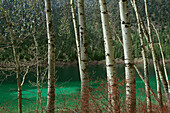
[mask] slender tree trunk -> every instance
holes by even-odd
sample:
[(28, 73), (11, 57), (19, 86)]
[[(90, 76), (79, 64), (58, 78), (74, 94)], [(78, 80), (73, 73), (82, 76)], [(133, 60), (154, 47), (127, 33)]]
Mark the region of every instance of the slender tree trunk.
[(18, 90), (18, 113), (22, 113), (22, 90), (21, 79), (20, 66), (19, 57), (17, 53), (16, 47), (14, 43), (14, 36), (11, 26), (13, 24), (9, 23), (9, 22), (7, 18), (7, 16), (4, 12), (5, 18), (5, 20), (9, 28), (10, 36), (12, 45), (14, 58), (15, 60), (16, 67), (16, 71), (17, 77), (16, 75), (17, 80)]
[(42, 93), (43, 86), (41, 86), (40, 89), (39, 96), (39, 100), (41, 109), (41, 113), (43, 113), (43, 108), (41, 95)]
[(128, 113), (132, 113), (136, 112), (136, 84), (135, 80), (134, 65), (134, 61), (132, 47), (132, 42), (130, 28), (130, 22), (128, 8), (128, 1), (126, 0), (120, 0), (119, 2), (120, 12), (121, 24), (123, 40), (124, 50), (125, 67), (126, 79), (126, 109)]
[(168, 77), (167, 69), (166, 68), (165, 59), (162, 47), (160, 39), (159, 34), (155, 26), (152, 24), (153, 27), (156, 33), (159, 43), (161, 53), (162, 57), (162, 61), (164, 69), (166, 80), (168, 84), (168, 91), (170, 94), (170, 85)]
[(109, 18), (106, 4), (106, 0), (99, 0), (100, 5), (101, 17), (103, 30), (104, 40), (105, 51), (106, 63), (107, 76), (108, 90), (108, 94), (109, 108), (109, 112), (114, 113), (118, 113), (120, 112), (119, 99), (118, 83), (117, 82), (116, 69), (115, 65), (114, 54), (112, 44), (112, 38), (109, 25)]
[(54, 46), (55, 48), (54, 39), (53, 29), (52, 16), (51, 1), (52, 0), (45, 0), (45, 4), (46, 18), (47, 31), (48, 43), (48, 88), (47, 103), (47, 113), (54, 113), (55, 105), (55, 51)]
[(38, 43), (36, 38), (36, 30), (35, 26), (36, 28), (35, 23), (36, 23), (35, 20), (36, 22), (35, 16), (36, 18), (36, 9), (35, 11), (36, 7), (36, 0), (33, 0), (34, 6), (34, 18), (33, 27), (33, 31), (35, 34), (33, 35), (35, 46), (36, 52), (35, 50), (36, 64), (36, 71), (37, 85), (37, 93), (36, 104), (37, 104), (36, 108), (36, 112), (38, 113), (39, 111), (38, 112), (39, 106), (39, 70), (38, 57), (39, 52), (38, 51)]
[[(148, 11), (147, 4), (147, 0), (144, 0), (145, 4), (145, 11), (147, 19), (148, 28), (149, 40), (150, 38), (149, 42), (150, 40), (150, 46), (152, 53), (153, 61), (155, 69), (155, 71), (159, 71), (155, 73), (157, 73), (156, 76), (159, 76), (159, 77), (157, 77), (158, 80), (159, 78), (160, 77), (160, 78), (162, 82), (166, 97), (168, 105), (168, 109), (170, 109), (170, 102), (168, 89), (168, 85), (164, 75), (163, 74), (161, 67), (158, 61), (156, 53), (154, 47), (152, 36), (150, 22)], [(161, 90), (161, 86), (159, 86), (160, 88)], [(162, 95), (160, 94), (159, 94), (160, 96)]]
[(37, 101), (36, 99), (37, 104), (36, 111), (38, 113), (39, 111), (38, 112), (39, 106), (39, 93), (40, 95), (39, 90), (39, 70), (38, 57), (38, 44), (34, 35), (34, 40), (36, 48), (36, 64), (37, 62), (36, 66), (36, 70), (37, 84)]
[(82, 71), (81, 68), (81, 59), (79, 58), (81, 58), (80, 54), (81, 56), (80, 45), (80, 39), (78, 29), (77, 20), (75, 11), (74, 6), (74, 0), (70, 0), (71, 9), (73, 22), (74, 26), (75, 35), (76, 41), (77, 53), (78, 57), (78, 61), (80, 74), (80, 76), (82, 72), (80, 71)]
[(151, 103), (151, 99), (149, 89), (149, 76), (148, 67), (148, 63), (146, 55), (146, 51), (145, 48), (143, 35), (142, 31), (141, 24), (138, 13), (138, 9), (136, 4), (136, 0), (131, 0), (132, 5), (134, 8), (136, 15), (138, 26), (138, 32), (140, 37), (140, 41), (142, 50), (141, 54), (142, 52), (143, 61), (144, 65), (144, 69), (145, 81), (146, 84), (145, 85), (146, 96), (147, 106), (147, 112), (150, 113), (152, 112)]
[(81, 108), (82, 112), (89, 112), (89, 86), (88, 81), (89, 83), (88, 72), (88, 63), (87, 48), (87, 44), (86, 29), (85, 19), (84, 4), (84, 0), (78, 0), (78, 8), (79, 24), (80, 40), (81, 56), (80, 54), (81, 58), (80, 57), (81, 61), (81, 73), (82, 71), (81, 76)]
[(160, 81), (158, 68), (157, 65), (158, 61), (157, 63), (157, 58), (155, 57), (157, 57), (155, 52), (153, 43), (152, 38), (151, 28), (150, 25), (150, 21), (148, 13), (147, 5), (146, 0), (144, 0), (145, 2), (145, 12), (147, 17), (148, 29), (148, 36), (150, 37), (148, 37), (150, 44), (150, 46), (152, 54), (154, 67), (156, 76), (157, 86), (157, 94), (159, 101), (159, 105), (162, 110), (163, 105), (162, 98), (161, 85)]
[[(134, 63), (134, 67), (139, 76), (144, 83), (145, 85), (146, 83), (146, 82), (143, 76), (136, 65)], [(149, 87), (150, 93), (151, 93), (155, 100), (159, 103), (159, 101), (157, 97), (150, 86)], [(115, 30), (113, 25), (110, 24), (114, 31), (119, 41), (123, 48), (123, 44), (120, 38)]]
[(21, 113), (22, 113), (22, 90), (21, 81), (20, 66), (19, 60), (16, 49), (14, 42), (14, 39), (13, 34), (11, 28), (10, 29), (11, 42), (12, 44), (13, 50), (13, 54), (15, 59), (16, 67), (17, 80), (18, 90), (18, 112)]
[[(157, 88), (157, 96), (159, 100), (159, 104), (161, 112), (164, 112), (162, 110), (163, 106), (162, 95), (161, 87), (161, 83), (160, 80), (159, 75), (156, 74), (156, 78)], [(158, 70), (157, 69), (157, 71), (158, 71)]]

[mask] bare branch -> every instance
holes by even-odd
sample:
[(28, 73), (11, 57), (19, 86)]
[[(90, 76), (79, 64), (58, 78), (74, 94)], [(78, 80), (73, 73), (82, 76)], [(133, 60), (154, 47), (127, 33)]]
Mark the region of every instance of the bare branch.
[(29, 70), (29, 66), (27, 66), (27, 69), (23, 77), (23, 82), (22, 80), (21, 86), (23, 86), (25, 79), (26, 75), (27, 75)]

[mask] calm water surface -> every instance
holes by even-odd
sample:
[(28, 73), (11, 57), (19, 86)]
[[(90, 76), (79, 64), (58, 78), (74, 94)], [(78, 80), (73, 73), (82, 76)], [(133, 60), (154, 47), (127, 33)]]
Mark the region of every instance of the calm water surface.
[[(57, 79), (56, 84), (56, 88), (55, 92), (56, 94), (56, 105), (59, 106), (74, 106), (75, 104), (79, 104), (77, 100), (79, 100), (80, 90), (80, 83), (79, 72), (77, 66), (66, 66), (61, 68), (57, 67), (56, 70), (56, 79)], [(15, 75), (11, 77), (9, 77), (2, 82), (1, 81), (0, 88), (0, 113), (2, 109), (6, 109), (11, 111), (9, 112), (17, 112), (17, 87)], [(37, 90), (35, 85), (34, 87), (34, 85), (36, 81), (35, 73), (32, 72), (27, 75), (26, 80), (23, 86), (23, 111), (27, 111), (28, 113), (30, 109), (35, 109), (36, 103)], [(101, 80), (106, 81), (106, 74), (104, 65), (91, 65), (89, 66), (89, 70), (90, 84), (91, 88), (97, 88), (100, 83)], [(137, 97), (145, 99), (144, 86), (143, 82), (141, 81), (136, 72), (136, 83)], [(153, 67), (151, 64), (149, 67), (150, 80), (150, 84), (151, 86), (154, 90), (156, 89), (156, 85)], [(122, 65), (117, 65), (117, 71), (118, 79), (121, 80), (124, 78), (124, 66)], [(46, 83), (45, 83), (42, 90), (42, 94), (43, 106), (45, 107), (46, 103), (47, 91), (47, 87)], [(170, 63), (169, 65), (168, 63), (167, 68), (169, 74), (170, 76)], [(142, 73), (143, 68), (142, 65), (138, 65), (138, 66)], [(4, 76), (2, 75), (0, 75), (0, 76)]]

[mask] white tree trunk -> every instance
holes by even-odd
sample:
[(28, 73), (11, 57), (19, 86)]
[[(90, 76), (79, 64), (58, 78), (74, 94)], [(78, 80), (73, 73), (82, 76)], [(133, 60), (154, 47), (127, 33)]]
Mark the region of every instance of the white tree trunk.
[(128, 113), (132, 113), (136, 112), (136, 90), (135, 79), (134, 66), (134, 62), (132, 48), (132, 43), (130, 27), (130, 22), (128, 8), (128, 1), (126, 0), (120, 0), (119, 2), (120, 12), (121, 24), (123, 40), (124, 50), (125, 69), (126, 77), (126, 109)]
[(119, 103), (119, 96), (118, 96), (119, 94), (117, 81), (116, 70), (115, 64), (114, 55), (112, 44), (112, 38), (109, 25), (109, 18), (106, 4), (106, 0), (99, 0), (100, 5), (101, 17), (103, 30), (104, 40), (105, 51), (106, 63), (107, 76), (108, 90), (108, 94), (109, 108), (109, 112), (116, 113), (120, 112)]
[[(162, 82), (166, 97), (167, 101), (168, 105), (167, 103), (169, 111), (170, 109), (170, 101), (168, 89), (168, 85), (164, 75), (163, 74), (161, 67), (158, 61), (156, 53), (154, 47), (153, 39), (152, 38), (151, 27), (148, 11), (147, 4), (147, 0), (144, 0), (145, 4), (145, 11), (147, 19), (148, 28), (148, 32), (149, 36), (150, 46), (152, 53), (153, 61), (155, 69), (156, 75), (156, 76), (160, 76), (156, 78), (158, 79), (160, 78)], [(161, 86), (158, 86), (158, 88), (160, 87), (159, 91), (160, 90), (158, 93), (161, 91), (160, 88), (161, 90)], [(160, 95), (161, 97), (161, 94), (157, 95), (159, 96)], [(157, 85), (159, 85), (158, 83)]]
[(76, 42), (77, 51), (78, 59), (79, 68), (80, 74), (80, 76), (82, 72), (81, 71), (81, 59), (79, 58), (81, 58), (80, 54), (81, 56), (80, 45), (80, 39), (78, 29), (77, 20), (75, 11), (74, 6), (74, 0), (70, 0), (71, 9), (73, 22), (75, 34)]
[(149, 76), (148, 67), (148, 63), (146, 55), (146, 51), (145, 48), (143, 35), (142, 31), (141, 24), (138, 13), (138, 9), (136, 4), (136, 0), (131, 0), (132, 5), (134, 8), (137, 20), (138, 26), (138, 31), (140, 38), (141, 46), (142, 50), (141, 54), (142, 53), (143, 60), (144, 66), (145, 83), (146, 98), (147, 104), (147, 113), (151, 113), (152, 112), (151, 103), (151, 99), (149, 89), (150, 91), (149, 84)]
[(168, 77), (167, 69), (166, 68), (165, 59), (164, 55), (163, 50), (160, 39), (159, 34), (155, 26), (152, 24), (153, 27), (156, 33), (159, 43), (161, 53), (162, 57), (162, 61), (164, 69), (166, 80), (168, 84), (168, 91), (170, 94), (170, 85)]
[(81, 58), (80, 57), (81, 61), (81, 73), (82, 71), (81, 76), (81, 108), (82, 112), (89, 112), (89, 88), (88, 81), (89, 83), (88, 72), (88, 63), (87, 48), (87, 44), (86, 29), (85, 19), (84, 4), (84, 0), (78, 0), (78, 8), (79, 24), (80, 40), (81, 56), (80, 54)]
[[(141, 79), (144, 83), (146, 86), (146, 82), (143, 76), (136, 65), (134, 63), (134, 67), (138, 74)], [(155, 94), (150, 86), (149, 85), (149, 90), (153, 97), (154, 97), (155, 101), (157, 101), (159, 103), (157, 96)], [(118, 38), (119, 41), (123, 48), (123, 44), (120, 38), (115, 30), (113, 25), (110, 24), (115, 33), (117, 38)]]
[(45, 0), (45, 4), (46, 18), (47, 31), (48, 43), (48, 88), (47, 103), (47, 113), (54, 113), (55, 105), (55, 51), (54, 47), (55, 47), (54, 41), (53, 28), (52, 20), (52, 16), (51, 1), (49, 0)]

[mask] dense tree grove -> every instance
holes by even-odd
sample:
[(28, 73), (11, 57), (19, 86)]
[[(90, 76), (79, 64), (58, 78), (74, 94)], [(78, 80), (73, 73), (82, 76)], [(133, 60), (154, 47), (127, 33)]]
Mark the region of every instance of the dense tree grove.
[[(75, 44), (74, 31), (71, 16), (71, 12), (69, 4), (69, 1), (52, 0), (53, 17), (54, 25), (53, 23), (54, 29), (54, 33), (57, 38), (55, 42), (56, 44), (56, 54), (60, 56), (56, 60), (71, 61), (77, 60), (76, 55), (76, 48)], [(90, 38), (87, 38), (89, 58), (89, 60), (104, 60), (105, 57), (104, 52), (104, 48), (103, 43), (102, 34), (102, 30), (99, 5), (98, 1), (94, 0), (86, 0), (85, 3), (86, 20), (87, 28), (87, 36)], [(168, 0), (154, 1), (149, 0), (148, 9), (152, 21), (155, 25), (160, 35), (161, 42), (164, 46), (163, 49), (166, 59), (170, 59), (169, 46), (170, 41), (169, 36), (169, 25), (170, 27), (169, 18), (169, 10), (168, 6), (169, 2)], [(37, 22), (41, 23), (35, 25), (39, 25), (39, 32), (37, 36), (38, 40), (38, 43), (40, 43), (41, 57), (46, 50), (45, 42), (47, 41), (47, 38), (41, 38), (46, 37), (45, 22), (45, 18), (44, 5), (41, 0), (37, 0), (37, 8), (36, 10), (38, 15), (36, 15)], [(132, 32), (133, 48), (139, 48), (137, 49), (133, 49), (134, 51), (135, 58), (139, 58), (142, 57), (140, 51), (140, 42), (139, 37), (137, 31), (137, 26), (136, 22), (135, 13), (131, 5), (129, 4), (130, 15), (132, 28)], [(120, 19), (119, 15), (119, 11), (118, 2), (110, 0), (112, 1), (108, 1), (108, 10), (111, 24), (114, 26), (119, 36), (121, 36), (121, 33), (119, 19)], [(1, 26), (1, 49), (0, 60), (2, 61), (6, 60), (11, 61), (12, 57), (11, 50), (7, 48), (11, 44), (6, 45), (6, 41), (9, 42), (8, 39), (4, 38), (5, 32), (5, 26)], [(31, 54), (29, 50), (31, 49), (33, 40), (30, 38), (26, 38), (24, 41), (28, 43), (23, 43), (19, 44), (24, 49), (25, 55), (21, 51), (20, 59), (28, 61), (35, 58)], [(114, 32), (112, 32), (114, 39), (113, 44), (114, 42), (115, 58), (123, 59), (123, 49), (120, 44), (115, 35)], [(27, 7), (22, 11), (14, 11), (16, 16), (12, 16), (13, 14), (9, 14), (16, 22), (16, 18), (20, 22), (24, 21), (24, 20), (20, 21), (19, 17), (15, 17), (22, 12), (31, 13), (31, 3), (28, 2), (32, 0), (27, 0)], [(140, 13), (144, 21), (144, 11), (145, 13), (144, 7), (143, 0), (139, 0), (141, 1), (136, 1), (139, 8)], [(32, 23), (32, 16), (25, 16), (25, 27), (32, 27), (28, 25)], [(153, 33), (155, 46), (157, 48), (159, 48), (158, 41), (155, 33)], [(11, 9), (8, 11), (16, 10), (19, 8), (19, 4), (22, 4), (18, 0), (18, 4), (15, 9)], [(4, 20), (5, 19), (1, 18), (0, 24), (4, 25)], [(4, 0), (3, 3), (7, 9), (8, 5)], [(13, 0), (6, 0), (13, 5)], [(150, 58), (152, 58), (151, 53), (148, 53)], [(156, 49), (156, 52), (159, 53), (159, 49)], [(158, 54), (159, 59), (161, 55), (162, 54)], [(147, 51), (149, 47), (146, 46)], [(160, 14), (162, 16), (156, 16)], [(39, 19), (43, 22), (38, 21)], [(27, 40), (29, 39), (29, 44)], [(32, 35), (28, 36), (31, 37)], [(2, 9), (1, 12), (2, 14)], [(32, 14), (27, 14), (30, 15)], [(16, 28), (17, 30), (17, 25)], [(22, 51), (24, 50), (19, 50)]]
[[(0, 85), (5, 80), (12, 76), (11, 81), (16, 81), (17, 85), (18, 107), (17, 112), (19, 113), (26, 112), (23, 109), (23, 99), (24, 83), (29, 82), (32, 86), (36, 87), (36, 108), (32, 112), (41, 113), (45, 112), (49, 113), (60, 112), (80, 112), (84, 113), (95, 112), (121, 113), (120, 112), (134, 113), (142, 111), (149, 113), (158, 111), (162, 113), (165, 111), (170, 111), (170, 82), (168, 76), (168, 72), (166, 65), (170, 58), (170, 0), (83, 0), (0, 0)], [(80, 83), (81, 81), (81, 89), (80, 94), (77, 95), (79, 104), (75, 107), (65, 108), (59, 108), (56, 104), (58, 100), (56, 92), (56, 85), (59, 75), (56, 76), (57, 73), (56, 66), (62, 67), (64, 63), (73, 63), (73, 62), (78, 64)], [(97, 93), (100, 93), (90, 86), (90, 82), (97, 82), (89, 79), (93, 76), (89, 73), (89, 62), (93, 62), (95, 61), (100, 62), (105, 61), (105, 66), (107, 78), (103, 83), (103, 79), (99, 80), (101, 84), (100, 92), (105, 93), (101, 97), (91, 94), (92, 90)], [(144, 102), (146, 103), (144, 110), (139, 106), (140, 100), (137, 99), (136, 79), (135, 70), (143, 82), (145, 86), (144, 88), (146, 97)], [(150, 79), (149, 64), (153, 64), (156, 88), (153, 90), (150, 84)], [(116, 67), (116, 63), (122, 63), (125, 71), (121, 73), (126, 77), (120, 80)], [(46, 101), (45, 99), (46, 105), (43, 105), (42, 93), (44, 87), (47, 88)], [(143, 64), (143, 74), (138, 68), (136, 64), (138, 61)], [(0, 105), (0, 112), (10, 112)], [(30, 81), (30, 78), (33, 78), (37, 81)], [(121, 90), (122, 86), (124, 87), (125, 91)], [(63, 100), (66, 98), (63, 95)], [(159, 107), (154, 108), (154, 105)]]

